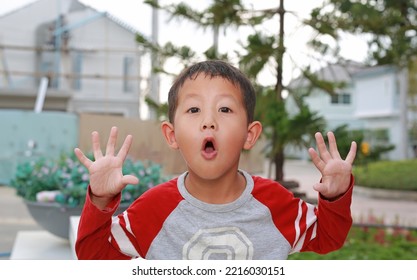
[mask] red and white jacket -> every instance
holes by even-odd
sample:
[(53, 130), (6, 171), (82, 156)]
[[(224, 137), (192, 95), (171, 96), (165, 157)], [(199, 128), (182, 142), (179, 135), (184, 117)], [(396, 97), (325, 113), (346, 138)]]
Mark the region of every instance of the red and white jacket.
[(142, 258), (159, 260), (168, 259), (285, 259), (292, 253), (302, 251), (312, 251), (322, 254), (338, 249), (343, 245), (352, 224), (350, 208), (353, 186), (353, 176), (348, 191), (340, 198), (331, 202), (319, 197), (317, 206), (305, 202), (276, 182), (268, 179), (250, 175), (246, 172), (240, 171), (245, 176), (247, 184), (245, 190), (236, 201), (226, 204), (210, 204), (200, 201), (189, 194), (184, 186), (185, 173), (178, 177), (149, 190), (140, 197), (124, 212), (116, 217), (112, 216), (119, 204), (120, 196), (115, 198), (108, 206), (107, 211), (101, 211), (93, 205), (88, 195), (80, 220), (76, 245), (76, 252), (79, 259), (123, 259)]

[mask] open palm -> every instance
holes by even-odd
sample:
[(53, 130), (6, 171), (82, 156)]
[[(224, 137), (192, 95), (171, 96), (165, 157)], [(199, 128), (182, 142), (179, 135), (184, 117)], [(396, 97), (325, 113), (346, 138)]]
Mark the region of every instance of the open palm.
[(92, 142), (94, 161), (87, 158), (81, 150), (77, 148), (74, 151), (77, 157), (80, 161), (88, 170), (90, 174), (90, 186), (92, 194), (97, 197), (108, 199), (110, 199), (119, 194), (127, 184), (138, 184), (138, 179), (132, 175), (123, 175), (122, 168), (132, 142), (132, 138), (131, 134), (126, 137), (122, 146), (117, 154), (115, 154), (115, 148), (117, 137), (117, 127), (112, 127), (110, 133), (104, 156), (101, 150), (98, 131), (92, 132)]
[(315, 137), (319, 154), (312, 148), (309, 149), (309, 153), (314, 164), (321, 173), (322, 175), (322, 181), (313, 186), (313, 188), (326, 198), (331, 199), (337, 198), (340, 195), (344, 194), (350, 186), (351, 182), (352, 165), (356, 155), (356, 151), (357, 147), (356, 142), (352, 142), (349, 152), (345, 160), (342, 159), (338, 151), (335, 137), (333, 133), (331, 132), (327, 133), (329, 144), (329, 150), (327, 148), (321, 133), (316, 133)]

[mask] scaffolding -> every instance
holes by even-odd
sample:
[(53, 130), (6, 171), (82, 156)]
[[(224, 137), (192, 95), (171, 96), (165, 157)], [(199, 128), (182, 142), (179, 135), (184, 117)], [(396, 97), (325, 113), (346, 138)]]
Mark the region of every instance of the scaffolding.
[[(94, 54), (104, 56), (107, 65), (110, 54), (121, 53), (131, 54), (137, 56), (140, 62), (141, 53), (138, 48), (111, 48), (107, 47), (103, 48), (80, 48), (70, 47), (71, 33), (75, 30), (104, 17), (109, 16), (106, 12), (97, 12), (82, 19), (75, 22), (67, 23), (67, 15), (60, 13), (60, 2), (58, 1), (58, 9), (56, 19), (52, 21), (42, 23), (37, 27), (35, 36), (36, 40), (35, 45), (30, 46), (6, 44), (0, 44), (0, 72), (1, 78), (0, 83), (0, 87), (13, 88), (19, 85), (15, 80), (16, 77), (29, 77), (35, 79), (35, 84), (39, 84), (41, 77), (47, 77), (51, 88), (61, 88), (60, 84), (61, 78), (72, 80), (73, 88), (76, 89), (80, 84), (80, 79), (122, 80), (126, 83), (136, 80), (140, 84), (142, 80), (139, 62), (137, 68), (136, 74), (126, 73), (128, 69), (124, 66), (126, 71), (122, 74), (118, 75), (106, 73), (83, 73), (82, 69), (84, 56)], [(35, 55), (35, 65), (34, 70), (22, 69), (22, 67), (13, 68), (13, 63), (8, 62), (8, 56), (5, 52), (29, 52)], [(105, 37), (108, 38), (107, 21), (106, 23)], [(72, 60), (72, 69), (69, 68)], [(66, 63), (66, 68), (61, 67)], [(127, 60), (123, 63), (130, 63)]]
[[(32, 52), (55, 52), (55, 50), (49, 47), (39, 47), (16, 45), (0, 45), (0, 72), (4, 81), (6, 85), (12, 85), (11, 78), (13, 76), (26, 76), (41, 77), (46, 73), (42, 71), (30, 71), (12, 70), (7, 67), (7, 57), (3, 54), (5, 50), (29, 51)], [(54, 77), (74, 78), (78, 78), (101, 79), (124, 79), (133, 80), (144, 79), (144, 76), (130, 76), (116, 75), (94, 74), (78, 74), (66, 72), (57, 71), (49, 74)], [(137, 49), (125, 49), (121, 48), (117, 49), (109, 49), (101, 48), (103, 49), (94, 48), (96, 49), (86, 48), (66, 48), (68, 49), (63, 49), (59, 52), (67, 54), (70, 53), (97, 53), (101, 52), (110, 53), (126, 53), (141, 54)]]
[[(145, 95), (150, 95), (154, 101), (159, 102), (160, 81), (158, 73), (151, 71), (156, 68), (157, 60), (147, 54), (145, 63), (147, 71), (142, 75), (144, 52), (138, 46), (126, 41), (127, 36), (118, 37), (123, 41), (113, 41), (113, 23), (132, 33), (132, 41), (137, 32), (135, 28), (107, 12), (99, 12), (76, 0), (71, 1), (51, 0), (50, 5), (55, 11), (45, 10), (45, 6), (35, 12), (40, 13), (44, 11), (46, 15), (41, 23), (37, 17), (35, 31), (35, 40), (33, 44), (19, 38), (20, 42), (13, 39), (8, 41), (5, 35), (0, 42), (0, 98), (4, 98), (18, 91), (34, 90), (38, 88), (42, 78), (46, 77), (48, 81), (48, 91), (65, 92), (79, 99), (101, 94), (100, 98), (108, 100), (118, 98), (115, 102), (129, 97), (124, 93), (135, 93), (139, 98), (139, 105), (145, 114), (141, 117), (150, 118), (146, 114), (149, 109), (145, 104)], [(152, 18), (152, 35), (153, 41), (157, 40), (157, 9), (153, 9)], [(101, 32), (97, 39), (89, 37), (83, 30), (89, 30), (90, 34), (95, 37), (97, 32)], [(92, 63), (92, 56), (102, 56)], [(18, 32), (19, 37), (24, 33)], [(114, 97), (115, 93), (121, 97)], [(11, 24), (19, 24), (18, 21)]]

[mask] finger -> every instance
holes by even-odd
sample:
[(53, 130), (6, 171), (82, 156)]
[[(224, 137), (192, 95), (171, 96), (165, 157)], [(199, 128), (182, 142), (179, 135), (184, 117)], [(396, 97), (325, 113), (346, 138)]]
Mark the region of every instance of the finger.
[(95, 132), (92, 132), (92, 139), (93, 153), (94, 157), (96, 160), (102, 157), (103, 156), (100, 145), (99, 135), (97, 131), (93, 131)]
[(107, 144), (106, 151), (106, 155), (114, 155), (115, 147), (117, 139), (117, 127), (113, 126), (111, 129), (109, 137)]
[(310, 155), (311, 159), (313, 163), (320, 172), (322, 173), (323, 170), (325, 166), (325, 164), (321, 159), (316, 151), (312, 148), (311, 147), (308, 151)]
[(322, 159), (326, 162), (331, 159), (331, 156), (327, 149), (324, 139), (321, 133), (317, 132), (315, 135), (315, 136), (317, 147), (318, 150), (321, 158)]
[(348, 155), (347, 154), (346, 158), (345, 162), (346, 161), (352, 165), (356, 156), (357, 149), (357, 145), (355, 141), (354, 140), (351, 144), (351, 145)]
[(78, 159), (88, 170), (90, 166), (91, 166), (92, 162), (91, 160), (87, 158), (84, 154), (79, 148), (75, 148), (74, 151), (75, 154)]
[(130, 184), (135, 185), (139, 183), (139, 179), (136, 177), (132, 175), (124, 175), (122, 178), (122, 184), (126, 186), (126, 185)]
[(337, 147), (336, 139), (333, 132), (329, 132), (327, 133), (329, 144), (329, 149), (332, 157), (335, 158), (341, 159), (341, 157)]
[(133, 138), (132, 135), (128, 135), (125, 139), (123, 144), (118, 153), (118, 157), (120, 157), (124, 160), (125, 160), (127, 156), (132, 143)]

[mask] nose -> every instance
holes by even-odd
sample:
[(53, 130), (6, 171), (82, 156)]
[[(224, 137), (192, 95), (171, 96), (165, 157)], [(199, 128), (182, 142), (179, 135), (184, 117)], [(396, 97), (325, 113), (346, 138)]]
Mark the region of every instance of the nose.
[(203, 131), (204, 130), (210, 129), (214, 130), (218, 127), (217, 126), (215, 119), (214, 120), (213, 116), (207, 116), (203, 119), (201, 127)]
[(203, 130), (208, 129), (209, 128), (214, 130), (215, 129), (215, 125), (214, 124), (208, 125), (204, 124), (203, 126)]

